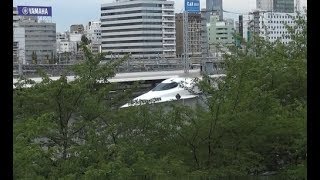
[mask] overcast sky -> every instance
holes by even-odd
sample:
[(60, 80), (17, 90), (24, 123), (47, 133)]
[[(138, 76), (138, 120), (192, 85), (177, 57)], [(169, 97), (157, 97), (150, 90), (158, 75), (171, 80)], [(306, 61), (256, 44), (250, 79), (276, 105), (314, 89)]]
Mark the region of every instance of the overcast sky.
[[(99, 20), (100, 16), (100, 10), (101, 4), (106, 3), (114, 2), (116, 0), (13, 0), (13, 5), (16, 6), (20, 5), (39, 6), (52, 6), (52, 22), (56, 22), (57, 32), (62, 32), (68, 30), (71, 24), (82, 24), (86, 25), (90, 21), (95, 20)], [(256, 8), (256, 0), (223, 0), (223, 8), (225, 11), (229, 11), (237, 13), (247, 13), (252, 10)], [(175, 12), (183, 12), (183, 8), (184, 0), (175, 0)], [(224, 13), (224, 17), (231, 18), (237, 18), (239, 14)], [(205, 8), (206, 0), (200, 0), (201, 8)], [(307, 0), (300, 0), (302, 7), (307, 5)]]

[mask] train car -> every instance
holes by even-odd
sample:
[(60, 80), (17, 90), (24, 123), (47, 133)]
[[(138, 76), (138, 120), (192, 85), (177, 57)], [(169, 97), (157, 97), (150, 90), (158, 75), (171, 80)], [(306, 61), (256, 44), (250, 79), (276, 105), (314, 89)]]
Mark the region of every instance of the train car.
[[(170, 78), (165, 80), (160, 83), (154, 88), (148, 92), (139, 96), (135, 98), (130, 102), (120, 107), (123, 108), (133, 106), (148, 104), (157, 103), (162, 103), (172, 101), (181, 101), (191, 103), (197, 102), (197, 100), (201, 92), (197, 86), (197, 80), (201, 80), (201, 78), (188, 78), (179, 77), (175, 78)], [(219, 75), (212, 75), (211, 78), (220, 78), (226, 76), (223, 74)]]
[(194, 85), (196, 85), (195, 78), (182, 78), (178, 77), (176, 78), (170, 78), (165, 80), (160, 83), (155, 87), (148, 92), (139, 96), (135, 98), (130, 102), (122, 106), (121, 108), (132, 106), (141, 105), (151, 103), (161, 103), (176, 100), (180, 100), (194, 98), (198, 96), (199, 91), (197, 87)]

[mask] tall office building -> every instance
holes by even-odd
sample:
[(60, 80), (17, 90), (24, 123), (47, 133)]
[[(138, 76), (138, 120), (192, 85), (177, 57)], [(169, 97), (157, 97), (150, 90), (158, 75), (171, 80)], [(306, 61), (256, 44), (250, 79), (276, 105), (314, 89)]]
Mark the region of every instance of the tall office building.
[(35, 63), (40, 64), (44, 64), (48, 63), (53, 57), (56, 53), (56, 24), (47, 22), (38, 22), (38, 16), (19, 16), (17, 11), (17, 7), (13, 7), (13, 62), (15, 63), (30, 64)]
[(235, 32), (234, 23), (235, 22), (231, 19), (230, 19), (223, 21), (219, 21), (219, 17), (217, 16), (211, 16), (210, 18), (210, 22), (207, 27), (208, 33), (208, 35), (209, 49), (212, 50), (216, 51), (215, 47), (218, 45), (222, 45), (226, 46), (230, 45), (234, 45), (235, 41), (234, 37), (233, 36)]
[[(291, 40), (291, 36), (287, 29), (286, 30), (285, 24), (292, 27), (297, 25), (293, 17), (297, 16), (297, 14), (295, 13), (274, 13), (268, 12), (270, 13), (263, 13), (262, 18), (261, 16), (259, 17), (258, 26), (259, 30), (253, 32), (258, 32), (259, 35), (272, 42), (278, 40), (284, 44), (288, 44)], [(305, 14), (302, 14), (302, 16), (306, 21), (307, 19), (305, 15)], [(300, 28), (296, 29), (300, 31)]]
[(268, 11), (272, 11), (273, 9), (273, 0), (256, 0), (256, 8), (259, 10)]
[(92, 51), (92, 52), (96, 53), (101, 52), (101, 22), (99, 21), (89, 21), (89, 22), (85, 27), (85, 34), (90, 41), (90, 45), (89, 46)]
[(207, 13), (207, 20), (209, 23), (210, 19), (210, 15), (213, 15), (213, 12), (214, 14), (219, 16), (219, 20), (222, 21), (223, 19), (223, 7), (222, 0), (206, 0), (206, 10), (210, 12)]
[(287, 13), (294, 13), (294, 0), (273, 0), (273, 8), (274, 12)]
[(269, 11), (277, 12), (282, 13), (293, 13), (294, 11), (294, 0), (257, 0), (256, 3), (257, 8), (258, 10)]
[(107, 55), (106, 58), (110, 58), (115, 55), (121, 57), (128, 53), (133, 57), (147, 58), (152, 57), (175, 57), (176, 52), (175, 31), (174, 1), (158, 0), (118, 0), (112, 3), (102, 4), (101, 9), (101, 34), (102, 52), (111, 52), (113, 55)]
[(85, 27), (85, 34), (90, 41), (93, 42), (100, 42), (101, 40), (101, 22), (99, 21), (89, 21), (87, 25)]
[[(202, 52), (201, 45), (202, 40), (201, 37), (202, 24), (201, 23), (201, 14), (191, 13), (189, 14), (188, 15), (188, 40), (189, 46), (188, 44), (189, 49), (188, 51), (190, 56), (193, 57), (200, 57)], [(184, 26), (183, 21), (183, 13), (177, 13), (175, 17), (176, 21), (176, 52), (177, 56), (179, 56), (183, 55), (183, 52), (184, 42), (185, 44), (183, 35), (184, 34), (183, 30)]]
[[(54, 23), (42, 22), (24, 21), (19, 22), (17, 27), (15, 27), (16, 31), (14, 31), (14, 39), (16, 36), (17, 42), (20, 39), (19, 48), (24, 50), (24, 54), (25, 56), (23, 64), (34, 64), (32, 63), (41, 64), (45, 64), (49, 63), (50, 59), (56, 54), (56, 24)], [(21, 38), (18, 38), (23, 34), (26, 36), (23, 39), (24, 42), (21, 42)], [(36, 60), (32, 57), (36, 56)]]

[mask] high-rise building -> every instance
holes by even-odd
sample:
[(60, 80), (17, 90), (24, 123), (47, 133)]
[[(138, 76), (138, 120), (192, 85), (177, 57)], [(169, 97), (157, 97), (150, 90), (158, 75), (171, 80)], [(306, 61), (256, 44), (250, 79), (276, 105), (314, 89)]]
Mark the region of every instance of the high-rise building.
[(101, 41), (101, 22), (99, 21), (90, 21), (85, 27), (85, 34), (88, 39), (92, 42), (97, 42)]
[[(188, 53), (189, 51), (189, 56), (193, 56), (197, 57), (201, 56), (202, 51), (201, 46), (202, 39), (201, 38), (201, 30), (202, 26), (201, 21), (201, 14), (191, 13), (189, 14), (188, 15), (188, 41), (189, 45), (188, 46), (189, 48)], [(176, 52), (177, 56), (179, 56), (183, 55), (184, 42), (183, 31), (184, 24), (183, 23), (183, 13), (177, 13), (175, 17), (176, 23)]]
[(223, 19), (223, 7), (222, 0), (206, 0), (206, 10), (210, 12), (207, 13), (207, 20), (209, 23), (210, 19), (210, 15), (217, 15), (219, 16), (219, 20), (222, 21)]
[(175, 57), (176, 54), (175, 29), (174, 1), (158, 0), (119, 0), (112, 3), (102, 4), (101, 9), (101, 34), (102, 52), (110, 52), (113, 54), (105, 57), (109, 58), (114, 55), (123, 56), (130, 53), (132, 57), (160, 57), (158, 56), (167, 57)]
[[(278, 40), (284, 44), (286, 44), (290, 42), (291, 41), (291, 37), (288, 31), (285, 26), (286, 23), (289, 26), (295, 26), (296, 24), (294, 20), (294, 17), (298, 14), (294, 13), (275, 13), (271, 12), (267, 13), (259, 14), (259, 18), (257, 18), (257, 22), (253, 23), (258, 25), (254, 27), (250, 30), (257, 34), (272, 42)], [(306, 19), (305, 15), (302, 16)]]
[[(18, 22), (18, 26), (15, 27), (14, 34), (14, 39), (19, 42), (19, 49), (23, 49), (24, 59), (23, 64), (46, 64), (50, 62), (50, 61), (56, 53), (56, 23), (42, 22), (26, 21), (22, 21)], [(24, 34), (24, 38), (20, 35)]]
[(256, 8), (259, 10), (268, 11), (272, 11), (273, 9), (273, 0), (256, 0)]
[(256, 3), (257, 8), (258, 10), (269, 11), (277, 12), (282, 13), (294, 13), (294, 0), (257, 0)]
[(85, 33), (86, 37), (90, 40), (90, 46), (89, 46), (92, 51), (92, 52), (96, 53), (101, 52), (101, 21), (91, 21), (86, 25), (85, 29)]
[(275, 12), (290, 13), (294, 13), (294, 0), (273, 0), (273, 11)]
[(13, 50), (14, 58), (15, 63), (30, 64), (34, 63), (41, 64), (45, 64), (50, 62), (50, 61), (56, 53), (56, 24), (43, 21), (38, 22), (38, 16), (19, 16), (18, 14), (17, 7), (13, 7), (13, 45), (14, 43)]
[(208, 39), (210, 50), (215, 50), (215, 47), (218, 45), (223, 45), (227, 46), (230, 45), (234, 45), (235, 41), (234, 36), (235, 30), (234, 25), (234, 21), (231, 19), (226, 20), (222, 21), (219, 21), (219, 17), (217, 16), (211, 16), (210, 18), (210, 22), (208, 25)]
[(204, 58), (208, 57), (209, 55), (209, 48), (208, 41), (207, 24), (207, 16), (206, 18), (207, 13), (205, 8), (201, 9), (201, 39), (202, 56)]

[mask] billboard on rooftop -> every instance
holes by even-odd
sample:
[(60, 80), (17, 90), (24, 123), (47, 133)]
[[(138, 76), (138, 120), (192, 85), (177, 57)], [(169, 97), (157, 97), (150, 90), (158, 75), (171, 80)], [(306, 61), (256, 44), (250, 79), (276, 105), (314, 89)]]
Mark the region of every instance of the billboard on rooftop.
[(18, 15), (23, 16), (52, 16), (52, 7), (46, 6), (17, 6), (18, 14)]
[(200, 12), (200, 1), (198, 0), (185, 0), (185, 11), (193, 13), (197, 13)]

